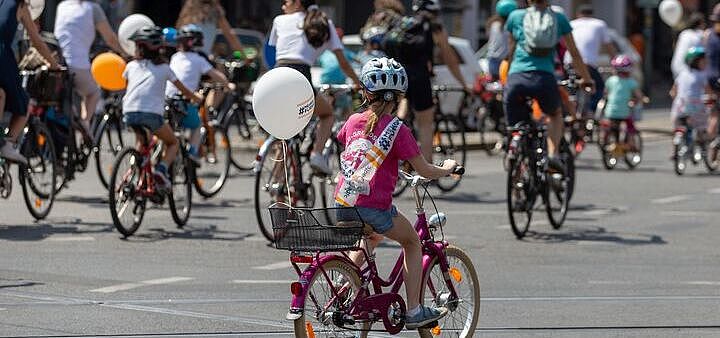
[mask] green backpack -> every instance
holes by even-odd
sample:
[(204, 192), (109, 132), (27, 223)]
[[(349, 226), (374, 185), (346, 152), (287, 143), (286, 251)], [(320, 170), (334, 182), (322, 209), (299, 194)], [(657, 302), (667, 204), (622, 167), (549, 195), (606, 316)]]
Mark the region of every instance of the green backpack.
[(549, 7), (542, 11), (538, 11), (536, 7), (530, 5), (527, 9), (523, 19), (523, 30), (525, 37), (524, 49), (532, 56), (542, 57), (550, 55), (554, 50), (559, 40), (556, 14), (552, 11)]

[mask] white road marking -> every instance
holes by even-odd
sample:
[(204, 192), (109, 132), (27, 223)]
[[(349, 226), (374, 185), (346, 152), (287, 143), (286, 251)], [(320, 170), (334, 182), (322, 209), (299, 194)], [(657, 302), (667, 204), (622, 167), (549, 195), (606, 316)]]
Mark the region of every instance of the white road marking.
[(678, 202), (690, 199), (692, 197), (689, 195), (674, 195), (676, 196), (671, 196), (663, 198), (655, 199), (651, 200), (651, 203), (656, 204), (666, 204)]
[(610, 280), (602, 281), (592, 280), (587, 282), (588, 284), (601, 285), (644, 285), (651, 284), (674, 285), (683, 285), (706, 286), (720, 286), (720, 281), (669, 281), (665, 282), (661, 281), (644, 282), (630, 281), (624, 281)]
[(660, 214), (664, 216), (668, 216), (689, 217), (695, 217), (704, 216), (715, 217), (720, 215), (720, 213), (718, 212), (696, 211), (664, 211), (660, 213)]
[(720, 188), (714, 188), (716, 189), (712, 189), (707, 192), (710, 194), (720, 194)]
[(693, 285), (701, 285), (714, 286), (718, 286), (720, 285), (720, 281), (688, 281), (690, 282), (686, 282), (686, 284)]
[(46, 241), (67, 242), (86, 241), (95, 241), (95, 238), (90, 236), (50, 236), (44, 239)]
[(137, 282), (124, 283), (105, 287), (91, 290), (88, 292), (105, 293), (111, 293), (128, 290), (144, 286), (151, 285), (157, 285), (174, 283), (186, 281), (194, 279), (189, 277), (170, 277), (166, 278), (162, 278)]
[(252, 269), (261, 270), (274, 270), (287, 269), (293, 266), (292, 265), (289, 261), (283, 261), (266, 265), (253, 267)]
[(231, 283), (236, 284), (288, 284), (288, 285), (294, 281), (288, 280), (232, 280)]

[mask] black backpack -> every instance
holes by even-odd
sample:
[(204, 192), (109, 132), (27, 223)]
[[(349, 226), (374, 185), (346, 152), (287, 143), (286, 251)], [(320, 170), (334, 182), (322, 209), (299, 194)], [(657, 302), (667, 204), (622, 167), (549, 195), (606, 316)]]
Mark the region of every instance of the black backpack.
[(388, 56), (396, 59), (403, 63), (413, 59), (417, 59), (419, 55), (427, 52), (427, 44), (433, 42), (428, 40), (430, 28), (430, 21), (418, 17), (406, 16), (396, 20), (391, 25), (386, 35), (383, 44), (383, 49)]

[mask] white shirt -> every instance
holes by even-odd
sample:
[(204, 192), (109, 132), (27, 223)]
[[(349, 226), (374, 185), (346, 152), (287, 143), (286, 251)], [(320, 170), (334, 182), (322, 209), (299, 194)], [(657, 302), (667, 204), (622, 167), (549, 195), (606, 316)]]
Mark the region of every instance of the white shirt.
[(58, 4), (54, 32), (59, 42), (64, 57), (69, 67), (79, 69), (90, 69), (89, 52), (96, 35), (96, 23), (108, 20), (98, 4), (92, 1), (66, 0)]
[(160, 115), (164, 115), (166, 83), (176, 81), (177, 77), (170, 68), (169, 65), (164, 63), (157, 65), (148, 60), (130, 61), (123, 74), (123, 78), (127, 79), (128, 83), (125, 95), (123, 99), (123, 110), (125, 113), (132, 112), (139, 112), (154, 113)]
[(703, 30), (686, 29), (679, 34), (671, 63), (671, 70), (673, 74), (673, 77), (676, 77), (685, 70), (689, 70), (688, 66), (685, 62), (685, 55), (690, 48), (696, 46), (702, 46), (703, 34)]
[(324, 45), (316, 49), (310, 44), (302, 28), (305, 17), (305, 12), (296, 12), (296, 13), (277, 16), (274, 20), (269, 39), (269, 46), (276, 46), (276, 60), (298, 60), (303, 62), (308, 65), (313, 65), (324, 50), (342, 50), (343, 46), (341, 41), (337, 34), (334, 24), (329, 19), (329, 28), (330, 38)]
[[(202, 75), (208, 73), (213, 67), (207, 60), (197, 53), (195, 52), (178, 51), (172, 56), (169, 67), (177, 77), (186, 87), (192, 91), (198, 90)], [(165, 92), (166, 96), (171, 96), (180, 92), (172, 83), (168, 83)]]
[[(571, 21), (572, 33), (575, 43), (583, 59), (584, 63), (590, 66), (597, 67), (600, 51), (603, 45), (611, 42), (609, 31), (606, 23), (602, 20), (595, 18), (587, 17), (583, 17)], [(568, 64), (572, 62), (571, 53), (566, 53), (565, 62)]]

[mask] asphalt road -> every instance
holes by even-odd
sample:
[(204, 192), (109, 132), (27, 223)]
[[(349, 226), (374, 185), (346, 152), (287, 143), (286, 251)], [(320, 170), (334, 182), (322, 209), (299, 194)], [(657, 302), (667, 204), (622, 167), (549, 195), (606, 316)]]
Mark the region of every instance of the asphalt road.
[[(469, 252), (480, 276), (482, 301), (479, 337), (545, 336), (550, 337), (625, 337), (720, 336), (720, 222), (720, 178), (705, 173), (703, 168), (690, 168), (685, 177), (676, 177), (668, 160), (670, 136), (646, 135), (645, 160), (634, 172), (622, 166), (611, 172), (603, 170), (594, 146), (579, 159), (578, 185), (567, 223), (561, 230), (552, 230), (541, 212), (531, 227), (532, 232), (524, 241), (515, 240), (508, 225), (505, 200), (505, 175), (498, 160), (479, 152), (471, 153), (467, 176), (458, 190), (446, 195), (436, 193), (439, 208), (450, 216), (446, 230), (449, 240)], [(61, 194), (48, 220), (34, 223), (26, 210), (18, 187), (10, 199), (0, 201), (0, 336), (40, 336), (225, 337), (291, 337), (291, 323), (284, 320), (290, 298), (289, 283), (294, 277), (285, 252), (269, 248), (256, 228), (252, 200), (252, 177), (237, 172), (218, 198), (209, 200), (197, 200), (187, 229), (176, 229), (166, 208), (150, 209), (137, 236), (122, 240), (111, 224), (106, 195), (91, 168)], [(400, 249), (389, 243), (377, 250), (382, 270), (388, 272)], [(400, 210), (412, 215), (413, 203), (407, 196), (396, 201)]]

